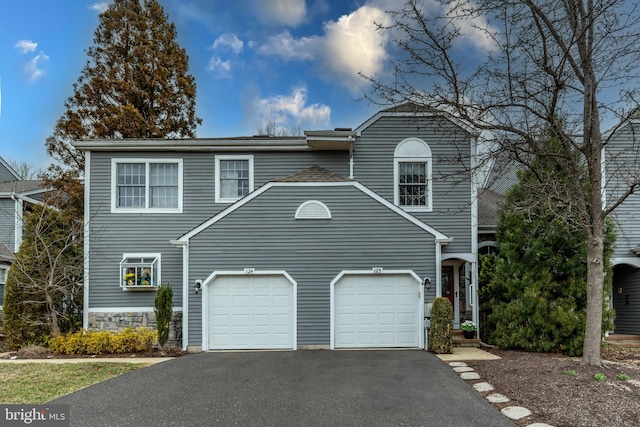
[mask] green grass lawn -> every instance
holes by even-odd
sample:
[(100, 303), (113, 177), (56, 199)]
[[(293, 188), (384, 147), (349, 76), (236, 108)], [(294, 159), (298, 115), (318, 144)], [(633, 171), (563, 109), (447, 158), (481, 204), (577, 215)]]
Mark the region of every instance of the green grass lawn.
[(119, 375), (148, 365), (144, 364), (97, 362), (56, 364), (46, 363), (0, 363), (0, 404), (41, 404), (91, 385)]

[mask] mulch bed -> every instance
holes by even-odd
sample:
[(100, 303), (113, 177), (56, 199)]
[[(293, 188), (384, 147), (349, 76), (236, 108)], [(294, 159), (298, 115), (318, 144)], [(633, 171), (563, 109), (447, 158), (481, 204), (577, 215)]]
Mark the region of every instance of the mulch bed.
[[(536, 422), (549, 424), (557, 427), (566, 426), (640, 426), (640, 353), (617, 349), (606, 349), (601, 353), (605, 368), (580, 365), (581, 358), (574, 358), (561, 354), (528, 353), (521, 351), (496, 349), (488, 350), (502, 358), (498, 360), (472, 361), (466, 362), (481, 376), (479, 381), (469, 381), (470, 386), (478, 382), (489, 382), (495, 390), (481, 394), (500, 393), (511, 400), (507, 403), (493, 405), (499, 410), (508, 406), (523, 406), (532, 411), (532, 415), (516, 422), (520, 426), (525, 426)], [(600, 383), (594, 376), (599, 373), (604, 374), (607, 379)]]

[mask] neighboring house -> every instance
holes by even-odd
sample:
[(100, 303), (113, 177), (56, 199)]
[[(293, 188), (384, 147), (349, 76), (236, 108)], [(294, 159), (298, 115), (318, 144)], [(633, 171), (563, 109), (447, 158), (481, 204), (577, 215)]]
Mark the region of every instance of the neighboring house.
[(173, 286), (177, 338), (190, 352), (212, 349), (424, 347), (425, 304), (442, 295), (453, 302), (456, 328), (463, 319), (477, 321), (477, 193), (468, 171), (473, 169), (476, 153), (476, 133), (441, 112), (413, 112), (410, 104), (379, 112), (354, 130), (313, 131), (299, 137), (253, 137), (218, 139), (160, 140), (92, 140), (75, 142), (75, 146), (86, 153), (85, 190), (85, 329), (114, 329), (153, 323), (154, 290), (159, 283)]
[[(616, 312), (614, 323), (614, 333), (619, 334), (640, 335), (640, 194), (636, 193), (632, 194), (620, 205), (614, 211), (613, 218), (617, 226), (618, 231), (615, 251), (613, 256), (614, 272), (610, 300)], [(639, 158), (640, 148), (640, 116), (636, 116), (609, 134), (610, 141), (607, 146), (603, 160), (605, 167), (604, 171), (607, 178), (605, 197), (611, 202), (617, 199), (624, 192), (628, 190), (628, 184), (630, 180), (637, 179), (640, 172)]]
[(33, 205), (41, 203), (46, 190), (42, 188), (42, 182), (38, 180), (23, 180), (20, 175), (0, 156), (0, 310), (4, 297), (4, 287), (8, 270), (13, 261), (22, 241), (23, 221), (23, 215), (30, 210)]

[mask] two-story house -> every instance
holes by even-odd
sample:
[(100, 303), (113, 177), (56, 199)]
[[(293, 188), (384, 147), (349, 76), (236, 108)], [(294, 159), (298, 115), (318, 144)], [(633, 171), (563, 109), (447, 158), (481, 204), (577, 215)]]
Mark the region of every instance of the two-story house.
[[(612, 216), (617, 227), (617, 238), (613, 256), (614, 272), (610, 300), (616, 312), (614, 333), (619, 334), (640, 335), (640, 195), (636, 192), (615, 208)], [(603, 163), (606, 180), (605, 191), (605, 204), (611, 204), (623, 194), (629, 190), (630, 183), (639, 178), (640, 170), (638, 153), (640, 152), (640, 114), (625, 122), (607, 135), (609, 139), (604, 155)]]
[(112, 329), (149, 324), (152, 320), (155, 289), (160, 283), (173, 286), (176, 333), (183, 347), (191, 351), (215, 349), (281, 349), (409, 347), (424, 348), (425, 304), (442, 295), (453, 302), (456, 327), (464, 319), (477, 321), (477, 207), (474, 168), (476, 157), (476, 133), (442, 111), (416, 112), (409, 104), (381, 111), (356, 128), (306, 132), (300, 137), (252, 137), (178, 140), (88, 140), (74, 143), (86, 156), (85, 185), (85, 329)]
[(25, 180), (0, 156), (0, 312), (4, 297), (4, 288), (8, 271), (15, 258), (15, 254), (18, 250), (22, 240), (24, 214), (30, 210), (33, 205), (42, 203), (46, 190), (42, 186), (42, 181), (36, 180)]

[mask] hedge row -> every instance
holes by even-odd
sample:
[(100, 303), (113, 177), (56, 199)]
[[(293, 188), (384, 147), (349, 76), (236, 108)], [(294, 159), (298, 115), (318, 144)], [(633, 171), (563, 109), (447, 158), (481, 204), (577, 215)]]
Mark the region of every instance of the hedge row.
[(52, 351), (57, 354), (114, 354), (143, 352), (151, 350), (154, 344), (157, 340), (157, 332), (146, 328), (131, 329), (130, 327), (116, 333), (105, 331), (96, 332), (83, 330), (73, 333), (66, 334), (50, 339), (49, 346)]

